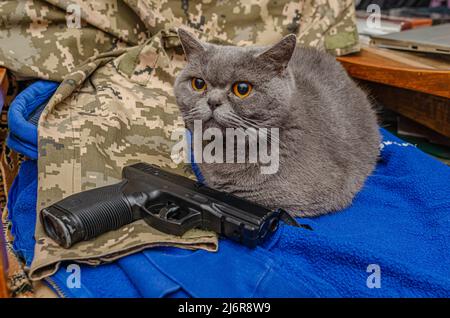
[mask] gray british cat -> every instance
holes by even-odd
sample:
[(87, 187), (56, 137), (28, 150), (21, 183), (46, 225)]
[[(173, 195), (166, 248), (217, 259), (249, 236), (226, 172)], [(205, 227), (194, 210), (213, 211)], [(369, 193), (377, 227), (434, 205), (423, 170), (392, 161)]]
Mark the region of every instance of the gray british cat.
[(380, 137), (375, 113), (366, 95), (348, 76), (342, 67), (328, 54), (307, 48), (296, 48), (296, 37), (290, 34), (271, 47), (245, 47), (221, 46), (200, 42), (188, 32), (180, 29), (179, 36), (188, 62), (177, 78), (174, 90), (177, 102), (188, 128), (193, 130), (193, 120), (202, 120), (204, 129), (216, 127), (222, 130), (228, 127), (279, 127), (279, 168), (276, 174), (261, 174), (258, 163), (208, 163), (198, 164), (208, 186), (224, 190), (271, 208), (283, 208), (298, 216), (316, 216), (347, 207), (373, 170), (378, 157)]

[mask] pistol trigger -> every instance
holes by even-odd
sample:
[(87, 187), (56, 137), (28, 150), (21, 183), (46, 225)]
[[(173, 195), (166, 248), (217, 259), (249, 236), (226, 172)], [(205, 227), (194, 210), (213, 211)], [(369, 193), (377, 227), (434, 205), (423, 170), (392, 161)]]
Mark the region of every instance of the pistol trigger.
[(159, 212), (159, 217), (165, 220), (172, 219), (177, 219), (178, 217), (181, 213), (181, 207), (175, 204), (170, 204), (168, 205), (163, 207)]

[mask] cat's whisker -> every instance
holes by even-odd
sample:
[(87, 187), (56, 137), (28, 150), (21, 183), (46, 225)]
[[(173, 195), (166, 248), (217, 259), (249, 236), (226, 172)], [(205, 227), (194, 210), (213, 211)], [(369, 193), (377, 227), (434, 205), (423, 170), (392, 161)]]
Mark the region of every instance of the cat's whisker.
[[(256, 130), (257, 131), (251, 130), (247, 130), (247, 132), (252, 134), (258, 138), (258, 133), (260, 138), (261, 137), (265, 137), (270, 139), (268, 141), (270, 145), (271, 144), (275, 142), (279, 144), (280, 145), (284, 145), (284, 144), (279, 138), (275, 137), (271, 134), (269, 134), (266, 130), (265, 132), (258, 127), (249, 123), (246, 124), (248, 125), (243, 124), (240, 128), (248, 129), (249, 128), (255, 128)], [(286, 154), (285, 154), (288, 158), (295, 159), (295, 157), (288, 153)], [(235, 118), (240, 120), (242, 120), (239, 118)]]
[(243, 127), (246, 128), (253, 128), (257, 129), (257, 130), (260, 135), (260, 136), (267, 137), (269, 138), (271, 142), (275, 141), (281, 144), (282, 142), (279, 138), (275, 137), (271, 134), (269, 134), (269, 130), (263, 130), (255, 124), (253, 124), (245, 120), (248, 126)]
[(227, 115), (224, 117), (231, 122), (233, 124), (235, 124), (235, 127), (232, 128), (242, 128), (242, 122), (238, 117), (234, 116), (231, 114)]
[(262, 126), (263, 126), (264, 122), (259, 120), (253, 119), (251, 119), (245, 116), (241, 116), (241, 118), (249, 123), (251, 123), (255, 125)]
[(236, 117), (234, 117), (237, 123), (238, 122), (240, 124), (241, 128), (245, 128), (246, 129), (250, 128), (254, 128), (258, 129), (258, 126), (254, 124), (248, 122), (242, 118), (237, 117), (239, 116), (233, 115)]
[(253, 122), (248, 119), (244, 117), (243, 116), (241, 120), (249, 126), (251, 126), (253, 128), (259, 129), (260, 127), (257, 123)]
[(201, 116), (198, 115), (201, 115), (201, 110), (197, 109), (199, 108), (194, 108), (192, 109), (191, 109), (184, 114), (184, 118), (190, 121), (201, 120)]

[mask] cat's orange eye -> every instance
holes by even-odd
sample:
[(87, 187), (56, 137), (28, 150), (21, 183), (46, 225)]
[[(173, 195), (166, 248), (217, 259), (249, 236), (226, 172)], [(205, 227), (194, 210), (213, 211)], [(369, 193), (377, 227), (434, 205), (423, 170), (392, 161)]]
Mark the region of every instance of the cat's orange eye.
[(246, 82), (237, 82), (233, 85), (232, 89), (234, 94), (240, 98), (242, 99), (248, 96), (252, 90), (252, 86), (250, 83)]
[(205, 90), (206, 88), (206, 84), (204, 80), (200, 78), (192, 78), (191, 83), (193, 89), (200, 92)]

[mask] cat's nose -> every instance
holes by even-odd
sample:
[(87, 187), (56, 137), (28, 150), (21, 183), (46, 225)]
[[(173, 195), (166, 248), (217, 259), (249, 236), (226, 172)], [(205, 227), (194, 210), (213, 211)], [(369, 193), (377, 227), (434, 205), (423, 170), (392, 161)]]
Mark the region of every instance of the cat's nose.
[(222, 105), (222, 103), (221, 99), (213, 97), (209, 97), (207, 101), (208, 104), (212, 110), (213, 110), (221, 105)]

